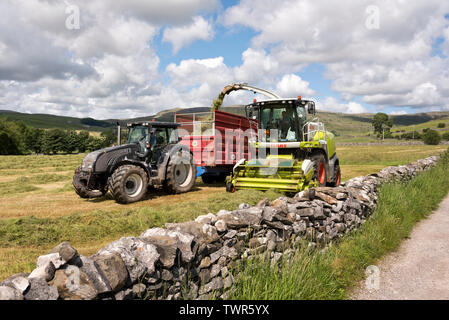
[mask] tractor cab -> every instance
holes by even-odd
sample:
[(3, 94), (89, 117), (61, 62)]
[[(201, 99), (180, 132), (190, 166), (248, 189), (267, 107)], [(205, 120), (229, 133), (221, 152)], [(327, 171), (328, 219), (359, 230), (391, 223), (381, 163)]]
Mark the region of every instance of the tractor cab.
[(139, 149), (139, 153), (141, 153), (143, 158), (151, 156), (151, 159), (148, 159), (150, 163), (155, 163), (158, 158), (159, 160), (159, 154), (163, 148), (169, 144), (175, 144), (179, 142), (177, 130), (180, 124), (167, 122), (154, 122), (136, 122), (127, 124), (129, 133), (128, 134), (127, 144), (137, 144)]

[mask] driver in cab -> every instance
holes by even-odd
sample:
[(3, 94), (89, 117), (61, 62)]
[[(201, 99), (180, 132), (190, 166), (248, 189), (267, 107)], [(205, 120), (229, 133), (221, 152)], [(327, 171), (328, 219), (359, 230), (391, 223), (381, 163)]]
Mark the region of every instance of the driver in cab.
[(279, 121), (279, 128), (281, 132), (281, 139), (286, 139), (290, 128), (292, 127), (292, 119), (289, 117), (288, 116), (286, 111), (282, 111), (282, 117)]

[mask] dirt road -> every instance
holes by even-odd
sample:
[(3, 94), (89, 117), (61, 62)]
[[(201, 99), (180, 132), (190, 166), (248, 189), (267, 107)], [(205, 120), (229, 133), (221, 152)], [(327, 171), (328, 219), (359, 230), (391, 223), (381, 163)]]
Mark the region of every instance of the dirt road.
[(379, 272), (378, 290), (374, 289), (377, 283), (372, 281), (367, 284), (373, 289), (368, 290), (364, 280), (353, 293), (350, 299), (363, 300), (407, 300), (411, 299), (422, 300), (449, 299), (449, 194), (443, 201), (438, 209), (426, 219), (417, 224), (411, 234), (409, 239), (405, 240), (397, 251), (389, 255), (378, 264)]

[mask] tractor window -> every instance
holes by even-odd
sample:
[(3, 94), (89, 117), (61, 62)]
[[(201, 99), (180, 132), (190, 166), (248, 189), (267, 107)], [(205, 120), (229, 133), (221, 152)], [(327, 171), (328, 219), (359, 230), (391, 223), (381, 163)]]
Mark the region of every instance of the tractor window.
[(155, 134), (156, 142), (156, 146), (164, 146), (169, 143), (168, 142), (167, 133), (166, 128), (157, 128)]
[(295, 119), (295, 113), (293, 108), (289, 107), (267, 107), (262, 110), (261, 119), (261, 125), (262, 129), (278, 129), (279, 141), (297, 141)]
[(134, 126), (136, 127), (131, 127), (129, 132), (128, 139), (128, 143), (134, 143), (141, 142), (145, 143), (146, 138), (148, 135), (148, 128), (143, 126)]
[(306, 112), (304, 107), (300, 106), (298, 106), (297, 109), (297, 113), (299, 118), (299, 122), (300, 122), (304, 123), (306, 119)]
[(272, 118), (272, 109), (270, 108), (266, 108), (262, 110), (261, 119), (261, 127), (264, 129), (272, 129), (273, 124), (271, 120)]
[(178, 136), (177, 132), (175, 128), (167, 128), (168, 135), (169, 139), (169, 143), (174, 144), (178, 143)]

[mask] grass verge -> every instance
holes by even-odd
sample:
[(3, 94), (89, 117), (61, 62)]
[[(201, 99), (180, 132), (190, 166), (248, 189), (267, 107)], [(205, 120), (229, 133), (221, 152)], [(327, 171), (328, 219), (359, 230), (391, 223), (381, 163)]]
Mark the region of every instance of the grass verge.
[(376, 213), (357, 231), (343, 238), (339, 243), (332, 246), (323, 255), (320, 251), (308, 252), (305, 247), (299, 248), (290, 262), (283, 260), (279, 266), (272, 266), (262, 260), (249, 262), (239, 273), (230, 299), (290, 300), (309, 299), (348, 299), (351, 290), (365, 275), (364, 270), (386, 254), (398, 248), (402, 240), (408, 236), (416, 223), (429, 215), (449, 192), (449, 149), (442, 156), (437, 166), (419, 175), (407, 184), (397, 183), (386, 184), (380, 188)]

